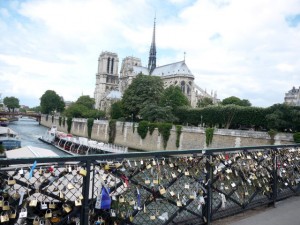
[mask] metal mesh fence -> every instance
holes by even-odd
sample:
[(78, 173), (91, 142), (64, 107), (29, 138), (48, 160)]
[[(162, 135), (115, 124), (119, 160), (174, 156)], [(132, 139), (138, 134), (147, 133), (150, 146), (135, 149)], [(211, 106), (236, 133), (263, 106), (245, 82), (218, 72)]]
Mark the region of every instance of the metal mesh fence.
[(0, 177), (0, 224), (110, 224), (114, 225), (123, 224), (134, 224), (138, 225), (149, 224), (157, 225), (164, 224), (208, 224), (213, 220), (228, 216), (254, 207), (271, 203), (298, 193), (300, 176), (300, 149), (297, 145), (286, 147), (281, 146), (214, 150), (204, 152), (197, 150), (154, 153), (116, 154), (44, 159), (37, 159), (35, 164), (33, 159), (1, 160)]

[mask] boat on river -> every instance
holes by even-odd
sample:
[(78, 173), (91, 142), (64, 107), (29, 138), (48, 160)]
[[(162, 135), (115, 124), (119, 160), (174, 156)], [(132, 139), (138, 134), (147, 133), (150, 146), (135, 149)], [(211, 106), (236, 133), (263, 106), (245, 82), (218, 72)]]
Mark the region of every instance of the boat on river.
[(7, 127), (9, 123), (9, 119), (4, 117), (0, 117), (0, 126), (3, 127)]
[(94, 141), (84, 137), (77, 137), (70, 134), (67, 134), (63, 132), (57, 131), (57, 127), (54, 125), (41, 137), (38, 139), (44, 142), (52, 145), (58, 149), (72, 155), (87, 155), (94, 154), (117, 153), (124, 153), (128, 152), (128, 147), (119, 146), (112, 144)]
[(17, 133), (11, 129), (7, 127), (1, 127), (0, 125), (0, 145), (2, 145), (3, 146), (5, 150), (10, 150), (18, 148), (21, 148), (21, 141)]

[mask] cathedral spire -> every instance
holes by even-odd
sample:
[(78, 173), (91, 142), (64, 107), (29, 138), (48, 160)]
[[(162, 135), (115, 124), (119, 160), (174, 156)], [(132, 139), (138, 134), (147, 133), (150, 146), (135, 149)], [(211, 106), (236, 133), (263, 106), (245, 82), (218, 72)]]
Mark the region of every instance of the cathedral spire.
[(153, 32), (152, 41), (149, 54), (149, 58), (148, 65), (149, 73), (151, 76), (151, 74), (156, 67), (156, 50), (155, 37), (156, 21), (156, 16), (154, 19), (154, 23)]

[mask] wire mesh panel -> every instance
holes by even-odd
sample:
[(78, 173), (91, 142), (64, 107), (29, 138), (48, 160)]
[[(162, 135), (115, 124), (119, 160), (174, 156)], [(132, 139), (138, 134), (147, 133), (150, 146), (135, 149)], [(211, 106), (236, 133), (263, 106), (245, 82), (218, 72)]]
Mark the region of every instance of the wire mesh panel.
[(131, 224), (139, 225), (148, 224), (158, 225), (177, 224), (208, 224), (214, 220), (258, 206), (273, 203), (277, 200), (285, 198), (298, 193), (300, 176), (300, 154), (299, 145), (288, 146), (268, 146), (233, 149), (214, 149), (206, 152), (201, 150), (177, 151), (169, 151), (150, 153), (116, 154), (58, 158), (37, 158), (36, 162), (32, 159), (8, 159), (0, 160), (0, 224), (85, 224), (104, 224), (108, 225)]

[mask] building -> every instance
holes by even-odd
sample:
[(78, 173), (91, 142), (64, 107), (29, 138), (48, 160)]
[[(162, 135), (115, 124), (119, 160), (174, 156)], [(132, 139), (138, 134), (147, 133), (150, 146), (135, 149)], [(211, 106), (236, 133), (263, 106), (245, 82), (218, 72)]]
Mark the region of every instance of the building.
[(300, 87), (297, 89), (294, 87), (286, 93), (285, 94), (284, 103), (295, 106), (300, 106)]
[(98, 71), (96, 75), (96, 85), (94, 94), (95, 102), (95, 109), (108, 110), (113, 102), (120, 100), (124, 92), (132, 82), (132, 81), (137, 75), (141, 73), (145, 75), (160, 76), (164, 83), (164, 87), (166, 88), (172, 85), (179, 86), (184, 94), (186, 95), (190, 102), (192, 107), (196, 107), (198, 100), (205, 97), (211, 98), (215, 104), (217, 101), (217, 92), (209, 94), (194, 83), (194, 76), (186, 64), (185, 59), (181, 61), (161, 66), (156, 67), (156, 44), (155, 40), (156, 22), (154, 21), (152, 40), (149, 54), (148, 67), (142, 66), (141, 59), (132, 56), (128, 56), (123, 59), (120, 71), (120, 77), (118, 73), (118, 64), (119, 60), (117, 54), (115, 53), (105, 51), (100, 54), (98, 61)]

